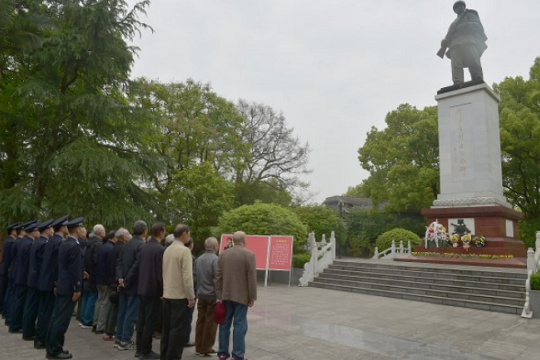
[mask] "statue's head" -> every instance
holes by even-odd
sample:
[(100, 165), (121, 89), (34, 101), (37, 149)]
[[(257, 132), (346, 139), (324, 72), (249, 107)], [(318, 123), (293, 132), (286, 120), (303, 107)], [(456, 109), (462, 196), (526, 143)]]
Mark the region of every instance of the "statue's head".
[(463, 1), (456, 1), (453, 6), (453, 9), (455, 13), (459, 15), (460, 14), (464, 12), (466, 8), (466, 3)]

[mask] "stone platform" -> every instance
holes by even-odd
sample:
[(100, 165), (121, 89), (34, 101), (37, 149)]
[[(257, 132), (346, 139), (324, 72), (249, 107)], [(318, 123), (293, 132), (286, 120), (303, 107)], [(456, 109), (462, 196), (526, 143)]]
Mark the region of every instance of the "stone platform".
[[(486, 259), (478, 258), (468, 259), (437, 256), (410, 256), (395, 258), (394, 261), (403, 262), (438, 264), (474, 266), (506, 268), (527, 269), (526, 258), (498, 259)], [(424, 251), (431, 252), (438, 249), (428, 249)]]

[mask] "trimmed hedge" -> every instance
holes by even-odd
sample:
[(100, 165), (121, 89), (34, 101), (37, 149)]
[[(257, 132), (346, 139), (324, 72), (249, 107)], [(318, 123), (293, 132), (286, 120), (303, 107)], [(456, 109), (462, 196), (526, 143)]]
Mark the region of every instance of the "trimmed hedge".
[(304, 268), (304, 264), (310, 261), (311, 257), (311, 254), (307, 253), (299, 253), (293, 255), (293, 268), (298, 268), (302, 269)]
[(421, 245), (422, 241), (420, 237), (414, 233), (410, 231), (399, 228), (394, 229), (384, 233), (379, 236), (376, 241), (376, 246), (378, 247), (378, 251), (382, 252), (391, 247), (392, 240), (395, 240), (396, 247), (399, 247), (400, 240), (403, 240), (404, 247), (406, 247), (409, 240), (411, 243), (411, 247)]
[(530, 277), (530, 282), (531, 290), (540, 290), (540, 271)]

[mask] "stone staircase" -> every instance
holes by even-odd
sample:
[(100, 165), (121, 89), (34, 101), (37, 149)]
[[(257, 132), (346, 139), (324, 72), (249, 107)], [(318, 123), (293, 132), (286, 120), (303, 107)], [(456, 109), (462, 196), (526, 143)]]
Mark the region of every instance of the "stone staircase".
[(527, 275), (525, 270), (430, 264), (411, 264), (380, 260), (336, 260), (330, 266), (316, 277), (308, 286), (314, 287), (345, 291), (446, 305), (515, 314), (521, 314), (525, 301), (525, 282)]

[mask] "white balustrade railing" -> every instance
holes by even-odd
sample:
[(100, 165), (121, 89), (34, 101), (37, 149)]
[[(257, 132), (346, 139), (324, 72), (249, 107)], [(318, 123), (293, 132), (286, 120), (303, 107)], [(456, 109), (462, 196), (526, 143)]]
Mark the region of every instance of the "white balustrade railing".
[(526, 295), (524, 307), (521, 316), (525, 318), (533, 318), (533, 313), (530, 304), (530, 293), (531, 289), (530, 284), (530, 280), (531, 276), (537, 272), (540, 267), (540, 230), (536, 234), (536, 252), (531, 248), (528, 249), (527, 254), (527, 279), (525, 284), (526, 290)]
[(303, 275), (299, 280), (299, 286), (307, 286), (308, 283), (313, 280), (316, 276), (330, 265), (336, 257), (336, 241), (334, 232), (331, 233), (330, 243), (327, 243), (324, 233), (320, 242), (316, 242), (314, 233), (313, 232), (308, 235), (308, 250), (311, 254), (311, 260), (304, 265), (304, 271)]
[(397, 257), (411, 254), (411, 243), (409, 240), (408, 243), (407, 248), (404, 248), (403, 241), (404, 240), (400, 240), (400, 246), (396, 248), (395, 240), (392, 241), (391, 247), (381, 252), (378, 251), (378, 247), (375, 247), (374, 255), (373, 255), (372, 259), (392, 259)]

